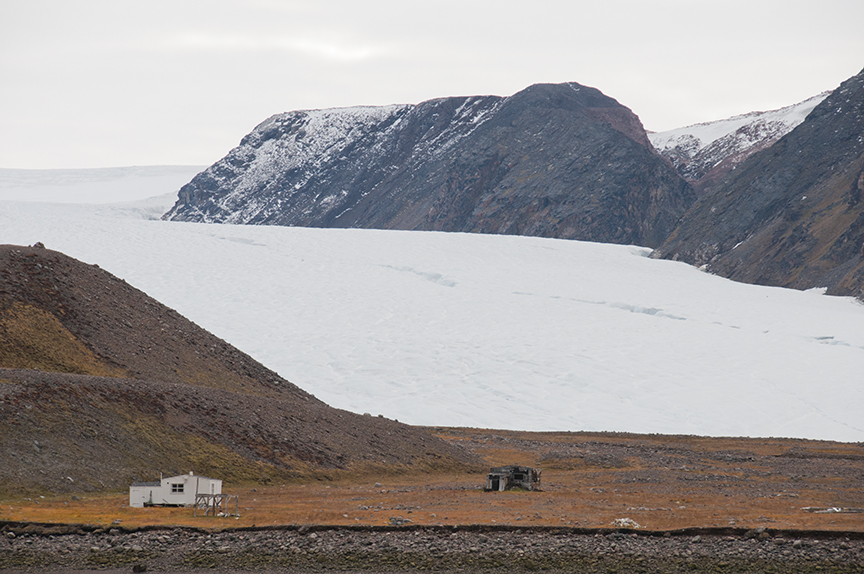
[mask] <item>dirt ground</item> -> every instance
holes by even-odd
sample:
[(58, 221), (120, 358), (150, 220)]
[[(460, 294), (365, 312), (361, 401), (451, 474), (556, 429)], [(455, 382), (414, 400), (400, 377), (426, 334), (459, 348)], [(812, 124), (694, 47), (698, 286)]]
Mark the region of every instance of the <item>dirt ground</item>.
[(239, 494), (238, 517), (195, 517), (192, 510), (181, 508), (129, 508), (126, 493), (77, 498), (69, 495), (39, 499), (0, 500), (0, 520), (133, 526), (152, 525), (187, 525), (214, 529), (291, 524), (304, 525), (461, 525), (474, 524), (527, 526), (610, 527), (615, 520), (628, 518), (646, 530), (670, 530), (697, 527), (767, 528), (781, 530), (825, 530), (864, 531), (864, 482), (864, 445), (784, 439), (755, 439), (584, 433), (535, 433), (443, 428), (427, 430), (482, 457), (490, 467), (508, 464), (530, 465), (542, 469), (541, 491), (484, 492), (485, 473), (435, 474), (404, 473), (339, 480), (258, 486), (223, 484), (223, 492)]

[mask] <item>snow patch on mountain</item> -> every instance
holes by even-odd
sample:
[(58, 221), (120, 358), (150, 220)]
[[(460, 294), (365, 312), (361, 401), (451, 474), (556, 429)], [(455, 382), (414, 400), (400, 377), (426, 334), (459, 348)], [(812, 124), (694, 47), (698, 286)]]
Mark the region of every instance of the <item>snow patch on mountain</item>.
[[(363, 177), (365, 172), (375, 170), (388, 149), (403, 147), (408, 138), (402, 132), (412, 115), (434, 106), (444, 100), (431, 100), (422, 104), (358, 107), (295, 111), (274, 115), (260, 124), (220, 161), (211, 166), (180, 191), (179, 198), (188, 205), (196, 194), (218, 189), (227, 191), (211, 196), (202, 208), (192, 208), (185, 214), (168, 213), (166, 219), (243, 224), (268, 222), (271, 217), (295, 212), (309, 217), (318, 212), (337, 211), (350, 191), (327, 186), (336, 167), (345, 162), (356, 162), (362, 167), (355, 177)], [(446, 151), (481, 125), (494, 107), (489, 105), (489, 97), (467, 98), (441, 125), (427, 126), (413, 146), (410, 158), (427, 160)], [(363, 195), (372, 192), (370, 187)]]
[(711, 122), (706, 122), (662, 132), (649, 133), (648, 137), (655, 149), (670, 160), (684, 177), (696, 181), (728, 159), (735, 165), (756, 151), (768, 147), (801, 123), (812, 110), (831, 93), (825, 92), (797, 104), (766, 112), (753, 112)]
[[(226, 170), (224, 165), (213, 165), (204, 173), (219, 185), (234, 179), (238, 182), (231, 192), (218, 199), (217, 203), (222, 213), (229, 214), (224, 221), (228, 223), (245, 223), (267, 209), (266, 205), (246, 201), (247, 196), (278, 181), (281, 174), (302, 170), (304, 174), (294, 186), (299, 190), (314, 178), (326, 177), (324, 166), (338, 159), (344, 150), (388, 120), (403, 113), (409, 106), (392, 106), (340, 108), (291, 112), (272, 116), (257, 126), (226, 159), (237, 170)], [(241, 171), (245, 171), (245, 178), (236, 178)], [(205, 222), (213, 219), (205, 215)], [(325, 201), (335, 198), (317, 198)], [(278, 205), (269, 209), (278, 209)]]

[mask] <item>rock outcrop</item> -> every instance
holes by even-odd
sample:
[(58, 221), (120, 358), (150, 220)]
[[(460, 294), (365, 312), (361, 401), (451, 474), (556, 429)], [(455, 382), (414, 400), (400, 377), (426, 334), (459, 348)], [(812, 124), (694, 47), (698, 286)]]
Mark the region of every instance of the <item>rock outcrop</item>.
[(652, 147), (637, 116), (627, 108), (593, 88), (569, 83), (534, 85), (510, 97), (455, 97), (428, 101), (420, 104), (291, 112), (273, 116), (255, 128), (240, 145), (181, 189), (178, 201), (165, 220), (299, 226), (432, 230), (526, 235), (658, 246), (696, 198), (691, 188)]
[(738, 167), (732, 176), (693, 206), (684, 217), (681, 224), (655, 252), (656, 257), (679, 259), (742, 282), (798, 288), (826, 287), (828, 294), (864, 296), (864, 138), (864, 75), (864, 71), (842, 84), (814, 109), (801, 124), (769, 148), (752, 156)]

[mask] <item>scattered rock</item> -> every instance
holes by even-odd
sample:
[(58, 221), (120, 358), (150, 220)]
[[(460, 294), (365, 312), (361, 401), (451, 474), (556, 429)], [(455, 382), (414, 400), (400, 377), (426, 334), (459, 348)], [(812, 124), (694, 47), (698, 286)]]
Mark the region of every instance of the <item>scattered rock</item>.
[(412, 521), (401, 516), (394, 517), (390, 517), (389, 522), (390, 526), (399, 526), (411, 523)]
[(620, 518), (612, 521), (611, 526), (619, 528), (640, 528), (642, 527), (631, 518)]
[[(800, 553), (779, 544), (756, 544), (742, 537), (707, 535), (692, 536), (682, 535), (657, 536), (643, 532), (577, 532), (564, 529), (557, 532), (531, 528), (484, 530), (414, 527), (383, 532), (372, 529), (321, 528), (302, 538), (291, 528), (213, 532), (207, 535), (179, 529), (166, 538), (164, 531), (139, 532), (111, 537), (112, 548), (106, 544), (107, 533), (88, 532), (70, 537), (41, 534), (5, 538), (0, 556), (0, 571), (88, 571), (94, 569), (179, 572), (212, 569), (224, 571), (283, 570), (295, 572), (330, 571), (359, 571), (390, 563), (400, 571), (441, 571), (444, 564), (447, 571), (472, 572), (511, 563), (514, 574), (529, 571), (579, 572), (585, 574), (638, 571), (647, 572), (756, 572), (773, 571), (794, 574), (814, 571), (814, 565), (830, 565), (825, 571), (858, 572), (864, 547), (863, 539), (823, 538), (808, 546), (805, 561)], [(791, 545), (798, 550), (808, 542), (800, 538)], [(148, 548), (146, 565), (140, 558), (144, 548)]]

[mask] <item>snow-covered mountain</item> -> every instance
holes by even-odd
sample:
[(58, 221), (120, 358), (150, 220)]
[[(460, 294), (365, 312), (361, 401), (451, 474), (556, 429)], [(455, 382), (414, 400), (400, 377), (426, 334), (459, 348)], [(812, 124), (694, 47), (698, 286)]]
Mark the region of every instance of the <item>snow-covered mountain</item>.
[(775, 110), (749, 113), (711, 122), (706, 122), (662, 132), (648, 133), (649, 140), (661, 154), (669, 159), (680, 173), (689, 180), (696, 182), (708, 176), (710, 180), (718, 180), (718, 172), (725, 173), (754, 153), (771, 145), (802, 122), (811, 111), (831, 93), (824, 92), (802, 102)]
[(167, 220), (298, 226), (453, 231), (526, 235), (658, 246), (696, 197), (688, 184), (653, 149), (638, 118), (632, 111), (594, 88), (568, 83), (533, 85), (509, 97), (486, 96), (441, 98), (414, 105), (298, 111), (275, 115), (252, 130), (237, 147), (182, 188), (176, 205), (166, 216)]
[[(863, 441), (864, 306), (851, 298), (734, 283), (678, 262), (650, 259), (646, 248), (539, 238), (477, 234), (201, 224), (153, 220), (147, 215), (159, 206), (167, 211), (176, 194), (123, 204), (55, 204), (4, 200), (0, 189), (0, 243), (43, 244), (89, 263), (97, 264), (168, 305), (333, 406), (395, 418), (408, 423), (543, 430), (598, 430), (715, 435), (784, 436)], [(113, 200), (123, 201), (123, 185), (117, 183)]]

